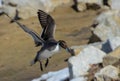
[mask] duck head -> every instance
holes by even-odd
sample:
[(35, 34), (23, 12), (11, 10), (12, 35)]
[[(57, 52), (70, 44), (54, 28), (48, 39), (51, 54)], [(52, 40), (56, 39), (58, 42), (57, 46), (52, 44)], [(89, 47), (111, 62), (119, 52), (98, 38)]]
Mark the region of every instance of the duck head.
[(68, 47), (66, 42), (64, 40), (60, 40), (58, 41), (60, 46), (71, 54), (71, 56), (74, 56), (75, 55), (74, 50)]

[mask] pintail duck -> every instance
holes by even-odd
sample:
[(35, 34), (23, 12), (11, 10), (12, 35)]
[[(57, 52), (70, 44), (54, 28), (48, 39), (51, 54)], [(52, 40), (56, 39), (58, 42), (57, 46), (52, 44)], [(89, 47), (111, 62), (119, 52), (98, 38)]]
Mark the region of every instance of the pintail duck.
[(73, 49), (72, 49), (67, 46), (66, 42), (62, 40), (56, 41), (54, 38), (55, 26), (56, 28), (55, 23), (55, 22), (53, 18), (48, 14), (41, 10), (39, 10), (38, 13), (38, 18), (42, 27), (43, 31), (42, 29), (42, 32), (40, 37), (39, 34), (38, 34), (24, 25), (23, 25), (17, 21), (15, 19), (14, 22), (16, 22), (19, 26), (20, 27), (26, 32), (31, 35), (34, 40), (36, 47), (41, 46), (42, 46), (41, 48), (37, 53), (35, 57), (31, 62), (31, 66), (37, 62), (41, 63), (40, 64), (40, 67), (43, 72), (43, 69), (41, 60), (46, 59), (45, 67), (47, 66), (49, 61), (49, 57), (50, 57), (54, 54), (58, 52), (60, 49), (61, 48), (63, 48), (64, 49), (72, 55), (74, 55), (74, 53)]

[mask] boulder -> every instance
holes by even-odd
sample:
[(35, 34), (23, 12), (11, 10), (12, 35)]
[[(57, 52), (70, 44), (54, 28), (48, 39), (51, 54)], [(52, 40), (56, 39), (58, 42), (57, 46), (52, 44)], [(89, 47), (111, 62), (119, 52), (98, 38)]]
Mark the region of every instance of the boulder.
[(18, 12), (18, 16), (23, 19), (26, 19), (33, 16), (37, 16), (37, 13), (38, 9), (44, 10), (46, 12), (51, 12), (57, 7), (61, 5), (66, 4), (70, 2), (70, 0), (3, 0), (3, 11), (9, 15), (9, 16), (13, 18), (16, 14), (16, 9)]
[(95, 23), (99, 23), (94, 27), (93, 32), (96, 36), (100, 38), (101, 41), (105, 41), (116, 36), (120, 36), (120, 14), (119, 16), (120, 12), (120, 11), (116, 10), (111, 10), (113, 11), (108, 11), (104, 12), (97, 17), (95, 21)]
[(90, 68), (90, 65), (93, 64), (101, 63), (103, 61), (103, 57), (107, 54), (105, 53), (97, 48), (96, 48), (93, 46), (89, 46), (85, 48), (79, 53), (79, 54), (75, 56), (70, 58), (68, 61), (69, 70), (70, 74), (70, 78), (73, 79), (71, 78), (75, 78), (86, 75), (89, 73), (87, 72)]
[(118, 69), (115, 67), (111, 65), (105, 67), (95, 74), (95, 75), (96, 80), (94, 81), (117, 81), (119, 78), (118, 74), (119, 76), (119, 69)]

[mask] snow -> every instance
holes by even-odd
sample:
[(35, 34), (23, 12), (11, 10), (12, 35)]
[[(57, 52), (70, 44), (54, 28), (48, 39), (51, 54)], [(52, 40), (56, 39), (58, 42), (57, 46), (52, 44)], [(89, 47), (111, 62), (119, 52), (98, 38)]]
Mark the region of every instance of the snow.
[(52, 72), (48, 72), (47, 74), (43, 74), (40, 78), (34, 79), (31, 81), (39, 81), (43, 80), (52, 81), (62, 81), (68, 78), (69, 76), (69, 69), (68, 68), (64, 68), (64, 69), (58, 71)]

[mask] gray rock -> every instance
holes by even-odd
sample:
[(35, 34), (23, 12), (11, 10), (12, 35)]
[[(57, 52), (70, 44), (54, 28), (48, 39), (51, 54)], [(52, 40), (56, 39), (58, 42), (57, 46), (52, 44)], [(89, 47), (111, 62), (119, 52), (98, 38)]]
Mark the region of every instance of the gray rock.
[(102, 69), (97, 73), (95, 74), (96, 80), (97, 81), (111, 81), (119, 79), (118, 73), (119, 75), (119, 69), (118, 69), (115, 67), (110, 65), (108, 66), (107, 66)]
[(70, 75), (71, 78), (74, 78), (86, 75), (87, 73), (88, 75), (87, 71), (90, 69), (90, 65), (93, 64), (101, 63), (103, 60), (103, 58), (106, 54), (102, 51), (97, 48), (96, 48), (92, 46), (87, 46), (89, 47), (84, 48), (78, 55), (70, 58), (68, 62)]

